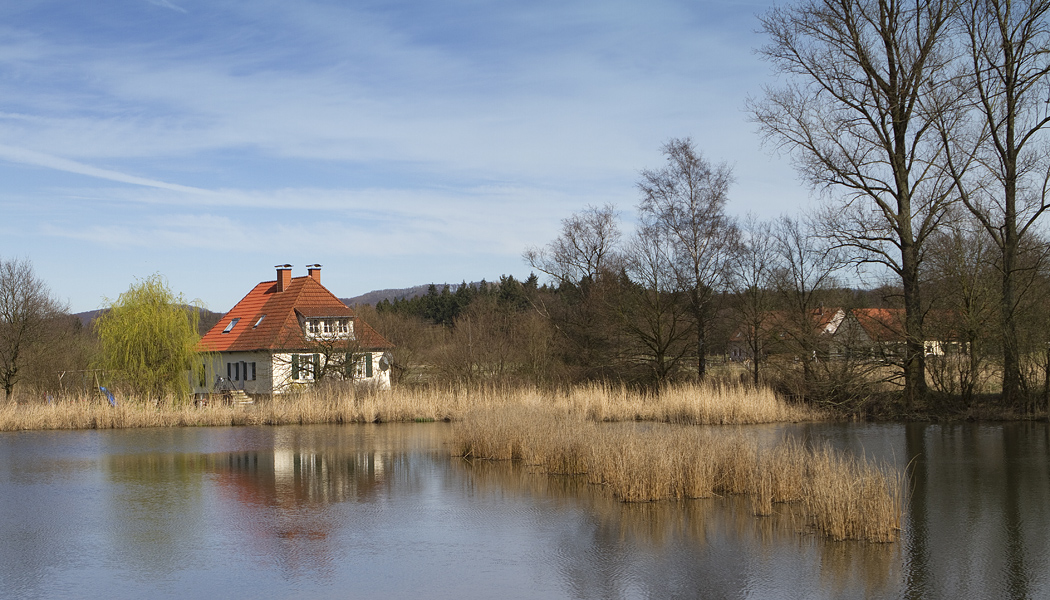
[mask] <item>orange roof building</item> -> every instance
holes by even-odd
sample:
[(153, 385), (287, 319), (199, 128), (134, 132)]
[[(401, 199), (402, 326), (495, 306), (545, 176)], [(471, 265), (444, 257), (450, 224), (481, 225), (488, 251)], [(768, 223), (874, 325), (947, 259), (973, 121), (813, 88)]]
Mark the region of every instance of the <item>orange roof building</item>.
[(211, 357), (194, 382), (196, 393), (207, 393), (223, 390), (242, 390), (249, 395), (279, 394), (324, 380), (352, 381), (356, 385), (366, 385), (382, 389), (390, 388), (389, 368), (392, 345), (319, 282), (321, 265), (309, 265), (307, 276), (291, 277), (291, 265), (277, 265), (277, 280), (260, 282), (201, 338), (199, 347)]
[(767, 311), (762, 313), (756, 330), (751, 330), (746, 326), (739, 327), (728, 340), (727, 349), (729, 358), (734, 361), (752, 359), (754, 348), (762, 348), (761, 353), (776, 353), (794, 349), (790, 342), (785, 345), (785, 341), (796, 341), (801, 338), (815, 337), (822, 343), (836, 332), (847, 314), (843, 309), (835, 307), (827, 308), (820, 306), (800, 315), (787, 311)]

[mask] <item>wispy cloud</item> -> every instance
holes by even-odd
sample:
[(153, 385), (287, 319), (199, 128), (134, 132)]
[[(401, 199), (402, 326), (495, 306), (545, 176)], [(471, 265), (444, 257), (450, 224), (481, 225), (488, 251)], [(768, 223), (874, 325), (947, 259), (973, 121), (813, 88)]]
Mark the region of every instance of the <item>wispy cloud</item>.
[(151, 4), (156, 6), (173, 10), (179, 12), (183, 13), (187, 13), (187, 10), (172, 3), (168, 0), (146, 0)]
[(31, 150), (0, 144), (0, 160), (6, 160), (11, 162), (57, 170), (107, 180), (130, 184), (193, 194), (207, 194), (207, 190), (131, 175), (116, 171), (94, 167), (83, 163)]

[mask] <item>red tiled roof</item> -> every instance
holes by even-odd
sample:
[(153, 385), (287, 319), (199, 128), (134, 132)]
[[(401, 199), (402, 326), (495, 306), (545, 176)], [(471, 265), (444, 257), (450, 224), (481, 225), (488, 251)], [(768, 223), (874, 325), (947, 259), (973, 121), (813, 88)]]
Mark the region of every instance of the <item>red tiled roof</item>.
[[(799, 315), (789, 311), (768, 311), (761, 314), (759, 328), (764, 335), (776, 335), (786, 331), (791, 331), (804, 328), (805, 324), (799, 324)], [(813, 326), (813, 333), (820, 334), (834, 334), (839, 322), (844, 314), (839, 307), (822, 307), (809, 310), (807, 315)], [(731, 341), (739, 341), (745, 339), (747, 335), (747, 329), (737, 329), (730, 338)]]
[[(394, 347), (366, 323), (356, 317), (352, 310), (311, 276), (293, 277), (284, 292), (277, 292), (277, 281), (260, 282), (201, 338), (200, 345), (206, 351), (217, 352), (267, 350), (289, 350), (310, 349), (304, 337), (297, 312), (305, 317), (348, 317), (353, 319), (356, 340), (363, 349), (381, 350)], [(223, 333), (234, 319), (238, 320), (229, 332)]]
[(866, 309), (853, 309), (852, 312), (861, 326), (872, 341), (879, 342), (899, 342), (904, 340), (904, 309), (872, 308)]

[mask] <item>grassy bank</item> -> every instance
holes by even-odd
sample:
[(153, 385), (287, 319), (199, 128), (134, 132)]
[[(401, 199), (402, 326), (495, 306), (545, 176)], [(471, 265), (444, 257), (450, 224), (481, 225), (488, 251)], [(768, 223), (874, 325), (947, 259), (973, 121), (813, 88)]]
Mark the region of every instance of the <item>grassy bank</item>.
[(323, 390), (274, 399), (247, 406), (225, 406), (214, 404), (199, 408), (187, 403), (162, 402), (158, 405), (121, 397), (116, 408), (94, 397), (59, 397), (51, 403), (0, 404), (0, 431), (67, 429), (346, 423), (403, 422), (440, 420), (455, 421), (484, 408), (504, 412), (540, 407), (592, 421), (652, 421), (688, 424), (745, 424), (815, 420), (823, 417), (819, 412), (781, 402), (770, 391), (723, 387), (677, 386), (655, 396), (622, 388), (594, 385), (558, 392), (524, 388), (506, 390), (482, 388), (419, 389), (409, 388), (371, 394), (350, 394)]
[(852, 539), (885, 542), (897, 540), (902, 516), (904, 483), (901, 476), (886, 467), (824, 448), (808, 448), (791, 440), (763, 446), (754, 438), (734, 430), (670, 426), (666, 424), (612, 426), (546, 407), (521, 406), (513, 410), (478, 410), (455, 424), (451, 453), (471, 459), (520, 460), (543, 473), (586, 476), (590, 483), (606, 487), (615, 498), (628, 503), (703, 498), (725, 495), (746, 495), (755, 515), (771, 515), (778, 504), (789, 505), (802, 516), (808, 526), (836, 540)]

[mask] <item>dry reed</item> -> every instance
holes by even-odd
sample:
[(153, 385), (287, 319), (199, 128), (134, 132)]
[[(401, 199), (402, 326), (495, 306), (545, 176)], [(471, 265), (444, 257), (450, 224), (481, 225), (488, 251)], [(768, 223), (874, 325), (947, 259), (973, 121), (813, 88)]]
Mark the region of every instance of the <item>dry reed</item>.
[(903, 487), (902, 475), (895, 475), (866, 459), (841, 454), (826, 446), (814, 452), (810, 464), (810, 476), (805, 480), (806, 488), (802, 497), (806, 513), (813, 518), (815, 526), (836, 540), (863, 539), (879, 542), (894, 541), (899, 530), (903, 506)]
[(814, 529), (836, 540), (853, 539), (883, 542), (896, 540), (901, 522), (903, 480), (882, 466), (838, 453), (827, 447), (814, 451), (791, 439), (764, 448), (741, 432), (648, 424), (595, 424), (582, 416), (539, 406), (515, 411), (477, 411), (453, 427), (452, 454), (476, 459), (519, 460), (546, 474), (585, 474), (588, 482), (605, 487), (617, 499), (626, 503), (710, 497), (716, 495), (740, 495), (749, 498), (754, 515), (772, 515), (776, 504), (791, 503)]
[(503, 389), (454, 387), (446, 388), (409, 388), (366, 394), (321, 389), (294, 395), (281, 396), (250, 406), (225, 406), (216, 403), (198, 408), (187, 402), (166, 401), (156, 404), (119, 397), (115, 408), (93, 396), (62, 396), (51, 403), (37, 402), (0, 404), (0, 430), (111, 428), (395, 422), (461, 420), (486, 409), (512, 414), (516, 411), (539, 409), (558, 415), (581, 417), (600, 422), (623, 421), (650, 421), (699, 424), (746, 424), (823, 419), (823, 414), (779, 401), (771, 391), (743, 388), (685, 385), (668, 388), (658, 395), (601, 385), (590, 385), (559, 392), (525, 388)]

